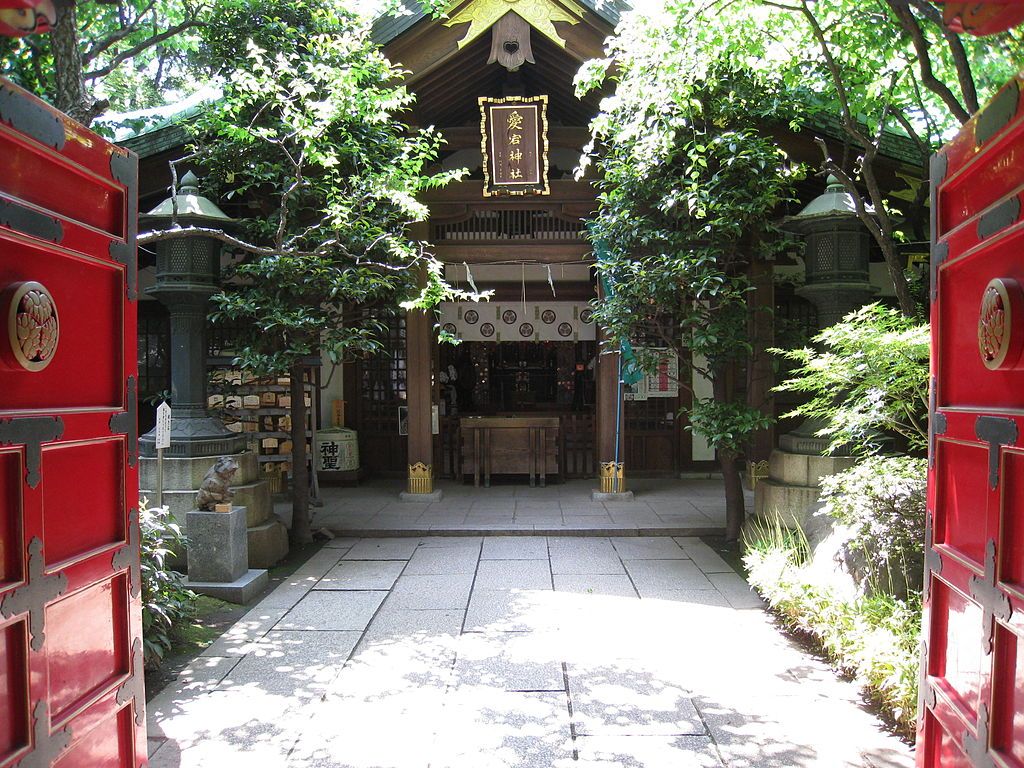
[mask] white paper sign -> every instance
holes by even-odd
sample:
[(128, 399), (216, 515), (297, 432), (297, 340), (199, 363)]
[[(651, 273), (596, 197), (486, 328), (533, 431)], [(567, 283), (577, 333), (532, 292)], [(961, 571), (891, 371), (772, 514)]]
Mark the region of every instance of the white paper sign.
[(165, 401), (157, 408), (156, 415), (156, 443), (155, 448), (160, 449), (170, 447), (171, 417), (171, 408)]
[(655, 398), (660, 397), (669, 398), (678, 396), (678, 382), (679, 372), (678, 357), (665, 350), (665, 354), (661, 358), (655, 373), (645, 375), (646, 394), (648, 398)]

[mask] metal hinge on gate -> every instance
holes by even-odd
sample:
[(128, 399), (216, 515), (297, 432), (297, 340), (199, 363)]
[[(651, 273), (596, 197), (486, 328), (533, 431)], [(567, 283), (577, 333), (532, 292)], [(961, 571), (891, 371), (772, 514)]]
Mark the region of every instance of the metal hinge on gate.
[(974, 768), (997, 768), (989, 750), (989, 743), (990, 717), (987, 704), (982, 703), (979, 708), (977, 727), (977, 737), (973, 736), (969, 731), (964, 733), (963, 741), (965, 750)]
[(945, 434), (947, 429), (947, 420), (946, 415), (937, 411), (937, 380), (933, 375), (930, 379), (929, 404), (929, 450), (928, 454), (929, 464), (932, 469), (935, 465), (936, 455), (936, 436)]
[(0, 615), (8, 619), (18, 614), (28, 613), (29, 619), (30, 647), (35, 651), (41, 651), (45, 640), (45, 605), (63, 594), (68, 586), (68, 578), (62, 573), (46, 576), (42, 541), (37, 537), (33, 537), (28, 548), (28, 578), (25, 584), (4, 597), (0, 605)]
[(64, 148), (66, 141), (66, 133), (64, 125), (57, 115), (12, 86), (0, 86), (0, 120), (10, 125), (16, 130), (34, 139), (44, 145), (49, 146), (59, 151)]
[(138, 224), (138, 164), (136, 159), (129, 155), (123, 155), (115, 151), (110, 157), (110, 166), (112, 178), (126, 185), (126, 195), (128, 206), (126, 224), (125, 241), (113, 240), (110, 245), (110, 257), (126, 266), (126, 296), (131, 301), (136, 301), (138, 293), (137, 247), (136, 243)]
[(112, 415), (109, 422), (109, 428), (113, 434), (125, 434), (127, 438), (127, 444), (128, 462), (131, 467), (135, 467), (138, 460), (138, 433), (137, 410), (137, 386), (136, 379), (134, 375), (128, 377), (126, 389), (126, 412)]
[(72, 738), (72, 730), (70, 726), (51, 733), (50, 726), (49, 706), (46, 700), (42, 699), (37, 701), (33, 709), (33, 751), (14, 764), (13, 768), (49, 768), (54, 765), (61, 755), (70, 745)]
[(129, 569), (130, 593), (133, 598), (138, 598), (141, 593), (141, 578), (140, 547), (141, 539), (139, 515), (138, 510), (133, 508), (129, 511), (127, 545), (118, 549), (113, 555), (112, 567), (117, 571)]
[(56, 243), (62, 242), (64, 235), (63, 226), (58, 219), (12, 201), (0, 200), (0, 225), (5, 226), (15, 231), (44, 240)]
[(64, 421), (59, 417), (19, 417), (21, 418), (0, 419), (0, 445), (25, 445), (26, 481), (30, 488), (36, 488), (41, 481), (41, 449), (42, 443), (60, 438), (64, 430)]
[(1015, 444), (1018, 436), (1017, 424), (1012, 419), (1001, 417), (979, 416), (976, 421), (975, 431), (977, 438), (989, 444), (989, 486), (993, 491), (998, 487), (1000, 466), (999, 461), (1000, 447)]
[(996, 541), (990, 538), (986, 546), (984, 577), (972, 576), (970, 582), (970, 591), (972, 596), (983, 609), (984, 632), (983, 637), (984, 648), (986, 655), (991, 654), (994, 646), (995, 620), (1009, 621), (1012, 616), (1012, 605), (1008, 596), (999, 589), (997, 583)]
[(134, 641), (132, 647), (131, 673), (127, 680), (116, 690), (116, 702), (120, 706), (133, 701), (135, 723), (140, 726), (145, 723), (144, 659), (142, 639), (137, 637)]
[(921, 641), (920, 648), (921, 670), (919, 676), (919, 686), (918, 711), (919, 717), (923, 717), (925, 710), (934, 710), (937, 703), (937, 695), (935, 689), (929, 681), (927, 672), (928, 648), (927, 643)]
[(926, 513), (925, 532), (925, 549), (924, 553), (925, 565), (923, 589), (925, 601), (929, 598), (931, 593), (931, 578), (933, 574), (941, 574), (943, 567), (943, 561), (940, 553), (936, 550), (934, 545), (933, 524), (933, 515), (930, 510)]
[(1020, 199), (1015, 196), (1004, 201), (980, 217), (976, 227), (978, 239), (983, 240), (1000, 231), (1014, 224), (1020, 216), (1021, 210)]

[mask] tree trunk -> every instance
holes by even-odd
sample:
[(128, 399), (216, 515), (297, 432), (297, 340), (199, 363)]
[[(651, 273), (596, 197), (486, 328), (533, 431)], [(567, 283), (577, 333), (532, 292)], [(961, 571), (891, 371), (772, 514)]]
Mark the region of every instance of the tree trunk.
[(740, 466), (736, 456), (729, 452), (720, 450), (717, 455), (724, 482), (726, 503), (726, 533), (725, 537), (727, 541), (735, 541), (739, 539), (745, 520), (745, 502), (741, 479)]
[[(745, 504), (742, 486), (738, 456), (730, 450), (719, 447), (716, 452), (723, 478), (726, 504), (726, 541), (735, 541), (739, 539), (745, 520)], [(713, 374), (713, 394), (716, 402), (725, 404), (733, 402), (736, 393), (735, 366), (731, 364), (718, 366)]]
[(904, 316), (913, 319), (918, 315), (917, 306), (911, 294), (902, 259), (899, 255), (895, 242), (888, 238), (889, 242), (881, 244), (883, 253), (889, 276), (893, 283), (896, 297), (900, 310)]
[(293, 512), (290, 539), (293, 544), (305, 544), (312, 541), (309, 514), (309, 473), (307, 465), (306, 436), (306, 409), (303, 383), (304, 366), (295, 364), (290, 371), (291, 416), (292, 460), (292, 490)]
[(96, 115), (92, 110), (91, 100), (87, 97), (83, 74), (83, 62), (78, 37), (77, 9), (74, 0), (61, 0), (56, 5), (57, 22), (50, 34), (51, 48), (54, 62), (55, 104), (57, 108), (85, 125), (89, 125)]
[[(774, 419), (774, 402), (772, 388), (775, 382), (774, 356), (767, 350), (774, 345), (774, 282), (772, 265), (754, 255), (748, 268), (748, 279), (753, 290), (748, 296), (748, 332), (751, 348), (750, 358), (746, 367), (746, 382), (747, 404)], [(750, 438), (750, 455), (746, 457), (752, 461), (767, 460), (774, 446), (775, 432), (773, 425), (765, 429), (755, 431)]]

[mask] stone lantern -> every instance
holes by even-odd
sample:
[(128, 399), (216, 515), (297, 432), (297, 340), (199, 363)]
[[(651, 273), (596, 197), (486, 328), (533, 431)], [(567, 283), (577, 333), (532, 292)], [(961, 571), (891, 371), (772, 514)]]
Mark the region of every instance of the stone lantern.
[[(185, 522), (189, 537), (188, 585), (195, 591), (236, 602), (246, 602), (266, 585), (266, 568), (273, 566), (288, 550), (286, 527), (274, 515), (269, 483), (260, 479), (258, 456), (246, 448), (246, 435), (229, 431), (221, 420), (207, 411), (207, 318), (209, 298), (220, 289), (221, 241), (198, 233), (156, 242), (155, 285), (145, 291), (168, 307), (170, 322), (172, 409), (170, 447), (164, 449), (163, 500), (178, 522)], [(235, 223), (210, 200), (199, 194), (197, 177), (189, 171), (181, 180), (178, 194), (140, 217), (140, 225), (156, 231), (190, 227), (227, 230)], [(231, 459), (237, 466), (230, 483), (235, 503), (230, 512), (196, 511), (197, 490), (220, 456)], [(140, 494), (152, 499), (158, 474), (154, 430), (140, 438)]]
[(819, 330), (839, 322), (844, 316), (866, 304), (874, 293), (869, 280), (869, 260), (870, 234), (857, 215), (854, 199), (834, 176), (829, 175), (826, 191), (811, 202), (799, 213), (787, 220), (783, 225), (786, 230), (802, 235), (805, 241), (805, 285), (796, 292), (807, 299), (817, 308)]
[[(826, 191), (813, 200), (800, 212), (783, 223), (784, 229), (801, 235), (805, 242), (805, 284), (796, 292), (811, 302), (817, 310), (817, 330), (829, 327), (870, 301), (875, 292), (869, 281), (870, 233), (857, 215), (854, 199), (834, 176), (828, 176)], [(820, 429), (820, 422), (809, 419), (792, 431), (779, 437), (779, 448), (769, 456), (769, 477), (756, 485), (755, 492), (755, 512), (762, 517), (777, 517), (787, 524), (798, 526), (813, 537), (818, 524), (813, 515), (819, 496), (819, 479), (850, 467), (854, 460), (848, 456), (838, 455), (823, 456), (831, 440), (814, 434)]]
[[(817, 314), (817, 332), (839, 322), (845, 316), (867, 304), (875, 293), (869, 279), (870, 233), (857, 215), (854, 199), (834, 175), (829, 175), (826, 191), (813, 200), (799, 213), (784, 222), (783, 229), (801, 235), (805, 242), (805, 283), (796, 293), (814, 304)], [(820, 422), (808, 420), (794, 430), (782, 436), (779, 442), (781, 449), (792, 453), (820, 456), (831, 442), (815, 434), (820, 428)]]
[[(227, 430), (221, 420), (207, 413), (207, 353), (206, 330), (209, 297), (219, 290), (221, 242), (203, 234), (160, 241), (156, 242), (156, 284), (145, 291), (160, 301), (168, 308), (170, 319), (172, 417), (171, 444), (164, 455), (173, 458), (206, 457), (235, 454), (245, 450), (245, 437)], [(140, 216), (140, 226), (160, 231), (174, 227), (174, 204), (177, 208), (177, 226), (226, 229), (235, 223), (216, 204), (199, 194), (197, 177), (190, 170), (181, 180), (177, 196), (164, 201), (148, 213)], [(149, 458), (155, 455), (155, 430), (140, 438), (140, 452)]]

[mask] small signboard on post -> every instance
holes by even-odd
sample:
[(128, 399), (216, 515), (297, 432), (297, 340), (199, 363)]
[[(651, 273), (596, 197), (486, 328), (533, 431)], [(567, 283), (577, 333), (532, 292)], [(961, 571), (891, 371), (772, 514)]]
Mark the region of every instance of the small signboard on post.
[(162, 402), (156, 410), (156, 429), (155, 444), (157, 451), (157, 505), (162, 507), (163, 477), (163, 449), (170, 447), (171, 421), (172, 409), (168, 403)]
[(159, 405), (156, 412), (156, 433), (155, 446), (158, 450), (170, 447), (171, 415), (171, 408), (168, 403), (164, 402)]
[(483, 193), (485, 197), (503, 195), (550, 195), (548, 172), (547, 95), (531, 97), (480, 98), (484, 186)]

